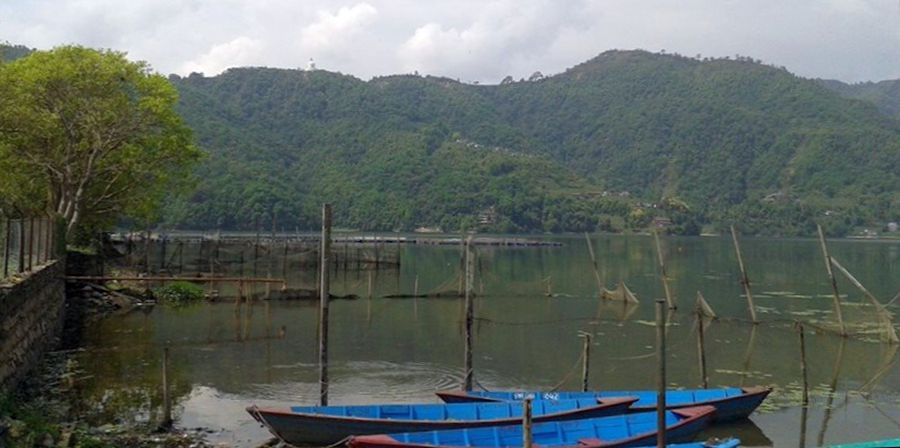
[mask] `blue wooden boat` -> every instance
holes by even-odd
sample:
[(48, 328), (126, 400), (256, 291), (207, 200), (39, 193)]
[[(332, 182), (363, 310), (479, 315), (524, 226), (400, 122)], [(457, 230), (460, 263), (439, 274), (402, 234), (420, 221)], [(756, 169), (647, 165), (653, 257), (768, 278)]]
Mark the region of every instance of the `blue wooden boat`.
[[(715, 418), (716, 422), (725, 422), (747, 418), (758, 407), (771, 391), (771, 388), (761, 387), (750, 388), (727, 388), (680, 390), (671, 390), (666, 393), (666, 409), (676, 409), (686, 407), (705, 405), (714, 406), (717, 410)], [(609, 398), (625, 396), (639, 397), (638, 401), (630, 408), (629, 412), (642, 412), (656, 409), (657, 391), (599, 391), (577, 392), (489, 391), (443, 391), (436, 394), (446, 403), (516, 401), (531, 398), (537, 402), (543, 400), (563, 400), (591, 398)]]
[[(519, 424), (522, 417), (522, 404), (518, 402), (499, 402), (443, 404), (393, 404), (342, 406), (297, 406), (283, 409), (250, 407), (246, 410), (279, 439), (294, 445), (316, 444), (327, 445), (336, 443), (352, 435), (361, 435), (424, 431)], [(637, 401), (637, 397), (624, 397), (606, 398), (586, 397), (581, 399), (537, 402), (533, 404), (533, 421), (539, 422), (564, 421), (617, 415), (627, 412), (628, 407)]]
[[(535, 447), (619, 448), (647, 446), (655, 444), (657, 433), (657, 412), (641, 412), (608, 417), (559, 422), (535, 423), (532, 428), (532, 439)], [(523, 430), (521, 424), (501, 427), (473, 428), (351, 437), (347, 444), (351, 448), (423, 448), (446, 447), (495, 448), (522, 446)], [(690, 441), (711, 423), (715, 409), (709, 405), (666, 411), (666, 426), (667, 442), (681, 442)]]
[(900, 447), (900, 439), (892, 439), (890, 440), (872, 441), (855, 443), (838, 445), (833, 445), (828, 448), (884, 448), (891, 447), (893, 448)]

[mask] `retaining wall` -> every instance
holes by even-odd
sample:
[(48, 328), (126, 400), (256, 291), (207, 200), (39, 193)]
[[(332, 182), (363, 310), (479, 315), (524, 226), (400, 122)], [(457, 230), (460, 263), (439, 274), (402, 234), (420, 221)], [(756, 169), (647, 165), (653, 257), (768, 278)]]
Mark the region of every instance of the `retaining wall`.
[(22, 281), (14, 285), (0, 285), (0, 393), (12, 392), (38, 365), (45, 352), (56, 347), (63, 327), (65, 308), (65, 261), (57, 260), (34, 270)]

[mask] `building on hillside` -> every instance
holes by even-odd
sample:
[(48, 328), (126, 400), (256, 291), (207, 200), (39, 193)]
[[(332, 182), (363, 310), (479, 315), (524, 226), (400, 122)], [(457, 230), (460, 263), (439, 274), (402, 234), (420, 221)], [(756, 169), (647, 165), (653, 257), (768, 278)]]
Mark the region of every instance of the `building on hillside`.
[(486, 209), (479, 213), (478, 218), (478, 223), (483, 226), (490, 225), (494, 224), (497, 219), (497, 214), (496, 210), (494, 206), (490, 206), (490, 207)]
[(651, 224), (654, 228), (661, 229), (667, 228), (672, 226), (673, 222), (669, 218), (661, 217), (656, 217), (652, 220)]

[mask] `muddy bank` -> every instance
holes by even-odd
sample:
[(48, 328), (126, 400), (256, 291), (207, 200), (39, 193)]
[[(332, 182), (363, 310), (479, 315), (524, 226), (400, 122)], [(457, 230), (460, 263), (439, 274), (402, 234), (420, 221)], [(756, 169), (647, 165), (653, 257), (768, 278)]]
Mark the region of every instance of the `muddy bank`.
[[(123, 447), (170, 447), (174, 448), (228, 446), (210, 444), (203, 439), (215, 431), (205, 428), (160, 428), (153, 419), (138, 424), (122, 421), (88, 422), (83, 419), (85, 412), (80, 383), (91, 377), (79, 367), (76, 355), (81, 351), (82, 336), (85, 328), (111, 315), (129, 312), (139, 307), (154, 306), (156, 302), (152, 296), (138, 290), (121, 290), (84, 283), (72, 282), (66, 285), (66, 297), (65, 322), (58, 349), (47, 354), (37, 369), (12, 393), (0, 397), (0, 447), (80, 447), (84, 448)], [(97, 257), (82, 253), (72, 253), (70, 257), (67, 275), (95, 275), (103, 267)]]

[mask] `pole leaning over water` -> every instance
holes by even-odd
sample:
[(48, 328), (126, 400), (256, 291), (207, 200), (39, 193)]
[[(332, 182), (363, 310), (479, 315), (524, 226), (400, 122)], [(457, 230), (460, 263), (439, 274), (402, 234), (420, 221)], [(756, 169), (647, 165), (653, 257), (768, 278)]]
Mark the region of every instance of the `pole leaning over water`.
[(742, 257), (742, 255), (735, 228), (732, 224), (730, 229), (735, 250), (739, 266), (741, 278), (740, 281), (743, 287), (747, 300), (752, 323), (757, 324), (759, 323), (752, 295), (749, 277), (748, 277)]
[(830, 257), (821, 225), (816, 224), (821, 248), (823, 253), (826, 269), (832, 289), (833, 295), (833, 302), (836, 318), (837, 318), (840, 330), (840, 335), (846, 337), (847, 335), (846, 328), (844, 323), (840, 301), (840, 297), (836, 279), (830, 261)]
[[(604, 289), (604, 284), (600, 274), (599, 269), (596, 258), (591, 239), (586, 231), (584, 234), (589, 253), (590, 259), (592, 264), (592, 268), (597, 286), (597, 291), (598, 296), (602, 297)], [(549, 292), (549, 285), (548, 290)]]
[(660, 276), (664, 289), (665, 295), (665, 299), (669, 309), (676, 309), (677, 307), (672, 296), (668, 281), (665, 263), (660, 241), (658, 231), (654, 231), (654, 237), (660, 271)]
[(320, 406), (328, 406), (328, 325), (330, 280), (329, 275), (332, 217), (332, 204), (324, 204), (322, 211), (322, 227), (320, 251), (320, 305), (319, 338), (319, 362)]
[(464, 246), (464, 254), (465, 268), (464, 272), (465, 280), (465, 328), (464, 383), (464, 391), (472, 391), (474, 373), (473, 372), (472, 358), (473, 342), (472, 330), (474, 317), (473, 304), (473, 295), (472, 291), (473, 283), (473, 263), (474, 255), (472, 252), (472, 238), (468, 237), (465, 241)]
[(882, 322), (883, 329), (885, 333), (885, 337), (889, 343), (894, 344), (900, 343), (900, 339), (897, 335), (892, 322), (890, 314), (887, 310), (878, 300), (873, 294), (833, 257), (829, 257), (831, 264), (840, 272), (855, 286), (862, 292), (876, 309)]
[(666, 301), (659, 298), (656, 302), (656, 354), (658, 366), (657, 381), (657, 448), (664, 448), (666, 445), (666, 371), (665, 348), (666, 339), (665, 330), (665, 311)]

